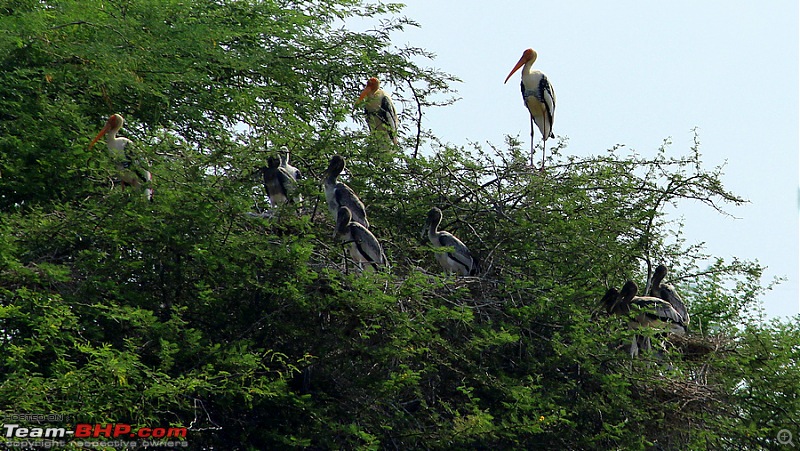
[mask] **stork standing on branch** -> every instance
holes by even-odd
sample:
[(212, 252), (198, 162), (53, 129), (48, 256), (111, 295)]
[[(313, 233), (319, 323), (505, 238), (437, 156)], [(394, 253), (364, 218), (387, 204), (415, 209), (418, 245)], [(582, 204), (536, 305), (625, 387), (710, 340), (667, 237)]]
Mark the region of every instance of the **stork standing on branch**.
[(479, 272), (479, 265), (477, 259), (473, 257), (469, 250), (457, 237), (446, 231), (439, 231), (438, 228), (442, 220), (442, 212), (439, 208), (433, 207), (429, 212), (427, 218), (422, 234), (423, 239), (426, 235), (435, 248), (451, 248), (451, 250), (435, 253), (436, 259), (447, 273), (454, 273), (465, 276), (469, 275), (474, 276)]
[(364, 104), (364, 109), (367, 119), (368, 126), (371, 132), (381, 131), (387, 134), (389, 139), (397, 146), (398, 140), (397, 132), (399, 123), (396, 111), (391, 99), (380, 87), (380, 83), (377, 78), (373, 77), (368, 80), (365, 88), (361, 92), (356, 104), (366, 101)]
[(300, 170), (288, 164), (289, 156), (287, 152), (285, 159), (282, 157), (269, 157), (267, 167), (261, 169), (265, 187), (270, 198), (271, 205), (274, 207), (279, 204), (283, 204), (296, 202), (300, 202), (302, 199), (299, 195), (294, 198), (290, 197), (293, 192), (297, 189), (296, 182), (301, 176)]
[(133, 142), (126, 138), (117, 136), (124, 123), (123, 117), (118, 114), (113, 114), (107, 121), (105, 125), (91, 142), (88, 149), (92, 149), (97, 142), (105, 135), (108, 152), (117, 167), (120, 179), (123, 186), (128, 185), (138, 188), (144, 184), (146, 184), (145, 192), (147, 199), (152, 201), (153, 197), (153, 189), (149, 186), (152, 182), (152, 175), (145, 167), (141, 159), (137, 158), (133, 155)]
[(348, 207), (343, 206), (338, 209), (336, 220), (335, 236), (339, 237), (344, 245), (349, 245), (350, 255), (355, 262), (361, 267), (365, 264), (370, 268), (375, 269), (375, 266), (382, 266), (386, 265), (387, 260), (382, 247), (375, 236), (365, 227), (360, 223), (353, 221), (352, 213)]
[(345, 165), (345, 161), (343, 157), (336, 155), (331, 158), (328, 168), (324, 173), (324, 177), (322, 181), (328, 207), (330, 212), (335, 220), (338, 216), (340, 207), (347, 207), (352, 214), (352, 220), (362, 225), (366, 228), (369, 228), (369, 223), (366, 216), (365, 206), (352, 189), (347, 185), (336, 180), (344, 169)]
[(662, 282), (666, 275), (668, 269), (663, 265), (659, 265), (655, 270), (651, 281), (650, 296), (659, 298), (667, 301), (680, 316), (684, 325), (688, 326), (690, 322), (690, 317), (687, 308), (673, 286)]
[(545, 74), (538, 70), (533, 70), (532, 66), (538, 57), (534, 49), (527, 49), (504, 81), (504, 85), (518, 69), (523, 68), (521, 78), (521, 88), (524, 104), (530, 113), (531, 137), (531, 167), (534, 166), (533, 158), (534, 152), (534, 122), (542, 135), (543, 143), (543, 154), (541, 170), (544, 170), (546, 151), (546, 142), (548, 138), (555, 138), (552, 131), (556, 99), (554, 90)]
[[(646, 327), (665, 329), (669, 332), (678, 335), (684, 335), (687, 329), (682, 317), (669, 302), (656, 297), (646, 296), (637, 296), (638, 287), (634, 282), (629, 280), (624, 285), (621, 291), (617, 292), (616, 288), (610, 288), (606, 293), (601, 302), (605, 305), (608, 314), (629, 315), (635, 305), (635, 310), (639, 312), (628, 324), (630, 329), (634, 330)], [(632, 341), (630, 353), (633, 358), (638, 354), (640, 349), (651, 349), (650, 337), (638, 336)]]

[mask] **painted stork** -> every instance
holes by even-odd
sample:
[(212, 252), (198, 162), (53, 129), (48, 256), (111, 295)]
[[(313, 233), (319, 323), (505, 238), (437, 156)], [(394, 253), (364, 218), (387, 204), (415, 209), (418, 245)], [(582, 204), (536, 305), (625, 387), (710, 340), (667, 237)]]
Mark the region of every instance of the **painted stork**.
[(533, 158), (534, 152), (534, 122), (538, 128), (543, 138), (543, 155), (541, 171), (544, 169), (546, 150), (546, 142), (548, 138), (555, 138), (552, 131), (556, 99), (554, 90), (545, 74), (538, 70), (533, 70), (532, 66), (538, 57), (534, 49), (527, 49), (504, 81), (504, 85), (516, 71), (522, 67), (521, 88), (524, 104), (530, 113), (531, 127), (531, 167), (534, 166)]
[[(124, 123), (123, 117), (118, 114), (112, 114), (105, 125), (91, 142), (88, 149), (92, 149), (97, 142), (105, 135), (108, 152), (117, 167), (121, 181), (123, 186), (130, 185), (137, 188), (144, 184), (149, 185), (152, 181), (152, 176), (150, 172), (144, 168), (142, 162), (132, 156), (132, 149), (133, 145), (132, 141), (126, 138), (117, 136)], [(145, 189), (145, 193), (148, 200), (153, 200), (153, 189), (148, 185)]]
[(389, 138), (395, 145), (398, 144), (397, 132), (399, 123), (396, 111), (391, 99), (380, 87), (380, 83), (377, 78), (373, 77), (368, 80), (365, 88), (362, 91), (356, 103), (358, 104), (365, 100), (364, 109), (366, 115), (369, 128), (371, 132), (379, 131), (383, 131), (387, 133)]
[(361, 223), (355, 222), (351, 210), (346, 206), (340, 206), (337, 213), (335, 235), (340, 238), (343, 244), (349, 244), (350, 251), (350, 255), (354, 261), (358, 263), (361, 268), (364, 263), (373, 270), (375, 266), (382, 266), (386, 264), (387, 260), (382, 248), (376, 237), (365, 227)]
[(280, 204), (292, 203), (294, 201), (289, 195), (296, 190), (296, 184), (298, 172), (295, 167), (293, 171), (287, 170), (282, 158), (269, 157), (267, 167), (262, 169), (263, 180), (264, 186), (269, 196), (271, 205), (274, 207)]
[(369, 226), (364, 205), (352, 189), (347, 185), (336, 180), (344, 169), (345, 165), (345, 161), (343, 157), (336, 155), (331, 158), (329, 165), (324, 174), (325, 176), (322, 181), (328, 207), (331, 214), (334, 218), (338, 218), (339, 211), (340, 207), (347, 207), (351, 213), (353, 220), (368, 229)]
[(659, 265), (655, 270), (651, 281), (650, 296), (659, 298), (668, 302), (679, 314), (684, 325), (688, 326), (690, 322), (690, 317), (686, 307), (672, 285), (662, 283), (668, 269), (663, 265)]
[[(634, 305), (639, 313), (628, 323), (629, 328), (633, 330), (645, 327), (665, 329), (669, 332), (678, 335), (684, 335), (686, 331), (686, 325), (683, 321), (681, 315), (674, 309), (670, 303), (660, 298), (648, 296), (637, 296), (638, 287), (634, 282), (629, 280), (624, 285), (621, 291), (617, 292), (615, 288), (610, 288), (602, 300), (609, 314), (629, 315)], [(651, 349), (650, 337), (637, 336), (631, 345), (630, 353), (633, 358), (638, 354), (640, 349)]]
[(438, 208), (434, 207), (429, 211), (422, 234), (423, 239), (426, 235), (435, 248), (452, 248), (452, 250), (435, 253), (436, 259), (447, 273), (455, 273), (464, 276), (470, 275), (473, 276), (479, 272), (479, 265), (477, 259), (473, 257), (469, 250), (457, 237), (446, 231), (439, 231), (438, 228), (442, 220), (442, 211)]

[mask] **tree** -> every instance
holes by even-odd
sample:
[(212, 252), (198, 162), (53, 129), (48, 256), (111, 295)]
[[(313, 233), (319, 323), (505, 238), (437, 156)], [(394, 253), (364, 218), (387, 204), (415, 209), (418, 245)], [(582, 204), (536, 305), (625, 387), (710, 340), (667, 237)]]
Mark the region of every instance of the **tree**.
[[(332, 2), (250, 1), (205, 2), (130, 0), (122, 3), (57, 1), (21, 2), (0, 9), (3, 80), (0, 84), (0, 210), (0, 404), (7, 413), (62, 413), (74, 423), (129, 423), (137, 427), (188, 427), (186, 442), (194, 449), (355, 448), (757, 449), (774, 447), (777, 430), (797, 427), (797, 327), (781, 322), (764, 324), (758, 312), (761, 266), (751, 262), (719, 260), (708, 268), (697, 267), (704, 250), (681, 241), (681, 224), (667, 219), (664, 206), (689, 200), (707, 203), (711, 214), (744, 201), (720, 184), (721, 168), (704, 169), (698, 143), (682, 157), (668, 157), (668, 142), (650, 159), (614, 149), (593, 158), (564, 157), (565, 142), (556, 145), (545, 176), (529, 173), (519, 141), (511, 137), (501, 146), (446, 147), (420, 125), (424, 109), (448, 105), (452, 76), (414, 64), (423, 49), (392, 47), (391, 37), (413, 21), (389, 17), (378, 29), (356, 34), (341, 26), (348, 17), (395, 15), (400, 7), (347, 0)], [(633, 336), (622, 319), (603, 316), (597, 304), (606, 288), (634, 278), (643, 287), (654, 264), (667, 263), (693, 314), (693, 333), (684, 340), (664, 340), (671, 370), (653, 353), (632, 361), (620, 347)], [(348, 181), (368, 206), (372, 231), (381, 240), (393, 268), (364, 275), (345, 264), (316, 181), (334, 153), (348, 158)], [(150, 203), (133, 190), (112, 186), (114, 167), (99, 147), (90, 152), (87, 144), (111, 112), (126, 116), (126, 133), (150, 159), (157, 197)], [(364, 81), (373, 74), (397, 88), (394, 99), (405, 103), (403, 139), (397, 150), (359, 126), (345, 126)], [(446, 224), (481, 258), (485, 271), (479, 279), (442, 276), (429, 249), (418, 237), (431, 205), (446, 210)], [(272, 217), (257, 214), (266, 203), (253, 173), (284, 145), (307, 177), (299, 182), (304, 204), (285, 206)], [(438, 148), (433, 154), (418, 151), (430, 142)]]

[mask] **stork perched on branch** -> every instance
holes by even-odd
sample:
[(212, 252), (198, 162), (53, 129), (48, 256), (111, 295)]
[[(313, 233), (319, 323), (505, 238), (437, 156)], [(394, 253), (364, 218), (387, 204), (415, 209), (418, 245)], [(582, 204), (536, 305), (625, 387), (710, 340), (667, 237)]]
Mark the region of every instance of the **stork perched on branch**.
[(680, 316), (684, 325), (688, 326), (690, 322), (690, 317), (687, 309), (673, 286), (662, 282), (666, 275), (668, 269), (663, 265), (659, 265), (655, 270), (651, 281), (650, 296), (659, 298), (667, 301)]
[(530, 114), (531, 138), (531, 167), (534, 166), (533, 158), (534, 152), (534, 122), (542, 135), (543, 143), (543, 154), (541, 170), (544, 170), (546, 151), (546, 142), (548, 138), (555, 138), (552, 131), (556, 99), (554, 90), (546, 75), (538, 70), (533, 70), (532, 66), (538, 57), (534, 49), (526, 49), (520, 59), (508, 75), (504, 82), (504, 85), (518, 69), (523, 68), (521, 78), (521, 90), (524, 103)]
[(336, 220), (335, 236), (339, 237), (344, 245), (349, 245), (350, 255), (355, 262), (361, 267), (365, 264), (373, 270), (375, 266), (384, 266), (387, 262), (386, 257), (380, 244), (375, 236), (365, 227), (360, 223), (354, 221), (352, 213), (348, 207), (343, 206), (338, 209)]
[(301, 178), (301, 174), (299, 170), (288, 163), (289, 159), (289, 153), (284, 156), (274, 157), (269, 157), (267, 167), (261, 169), (264, 182), (264, 186), (270, 198), (271, 205), (274, 207), (277, 205), (302, 201), (302, 197), (298, 195), (292, 198), (291, 194), (296, 191), (297, 187), (296, 181)]
[(328, 207), (331, 214), (335, 219), (338, 217), (340, 207), (347, 207), (352, 214), (352, 220), (368, 228), (369, 226), (364, 205), (355, 193), (348, 185), (337, 181), (338, 177), (344, 169), (345, 165), (345, 161), (343, 157), (336, 155), (331, 158), (328, 168), (324, 173), (325, 176), (322, 181)]
[(152, 182), (152, 174), (146, 169), (143, 161), (133, 155), (133, 142), (126, 138), (117, 136), (124, 123), (123, 117), (118, 114), (113, 114), (109, 118), (103, 128), (89, 144), (89, 149), (92, 149), (97, 142), (105, 135), (108, 152), (117, 167), (119, 177), (123, 186), (128, 185), (138, 188), (143, 185), (148, 185), (145, 189), (145, 193), (148, 200), (153, 200), (153, 191), (151, 186), (149, 186)]
[(357, 105), (365, 100), (364, 107), (368, 125), (371, 132), (382, 131), (386, 133), (391, 141), (396, 145), (398, 144), (398, 117), (394, 106), (391, 99), (380, 87), (380, 83), (377, 78), (373, 77), (368, 80), (365, 88), (362, 91), (356, 103)]
[(477, 260), (460, 240), (452, 234), (446, 231), (439, 231), (438, 228), (441, 223), (443, 214), (439, 208), (434, 207), (429, 211), (422, 234), (422, 238), (427, 237), (435, 248), (450, 248), (452, 249), (435, 253), (436, 259), (442, 267), (448, 273), (454, 273), (465, 276), (470, 275), (476, 275), (479, 271), (479, 265)]
[[(605, 305), (608, 314), (630, 315), (632, 310), (636, 315), (628, 323), (629, 329), (634, 330), (646, 327), (664, 329), (673, 334), (684, 335), (687, 329), (682, 317), (669, 302), (656, 297), (646, 296), (637, 296), (638, 287), (634, 282), (629, 280), (624, 285), (621, 291), (611, 288), (607, 291), (601, 302)], [(650, 337), (637, 336), (631, 345), (630, 353), (633, 358), (638, 354), (640, 349), (651, 349)]]

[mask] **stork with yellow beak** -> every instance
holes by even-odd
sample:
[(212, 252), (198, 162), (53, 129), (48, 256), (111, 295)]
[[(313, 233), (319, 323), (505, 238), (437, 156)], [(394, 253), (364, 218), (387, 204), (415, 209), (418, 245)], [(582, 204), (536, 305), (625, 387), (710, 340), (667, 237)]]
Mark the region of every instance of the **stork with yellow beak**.
[(118, 170), (120, 179), (123, 186), (128, 185), (138, 188), (143, 184), (148, 185), (145, 189), (146, 198), (152, 201), (153, 197), (153, 188), (149, 186), (152, 181), (152, 175), (145, 167), (141, 159), (133, 157), (133, 142), (126, 138), (117, 136), (124, 123), (123, 117), (118, 114), (111, 115), (102, 129), (90, 143), (89, 150), (105, 135), (108, 152)]
[(546, 140), (555, 136), (552, 131), (556, 98), (553, 88), (545, 74), (538, 70), (533, 70), (532, 66), (538, 57), (534, 49), (527, 49), (504, 81), (504, 85), (516, 71), (522, 67), (521, 88), (524, 104), (529, 111), (531, 123), (531, 167), (534, 166), (533, 158), (534, 152), (534, 122), (543, 137), (543, 154), (541, 170), (544, 170), (546, 151)]
[(365, 101), (364, 108), (369, 128), (371, 132), (381, 131), (387, 134), (389, 138), (395, 145), (398, 144), (397, 130), (399, 122), (396, 111), (391, 99), (380, 87), (380, 83), (377, 78), (373, 77), (368, 80), (365, 88), (362, 91), (356, 103), (359, 104)]

